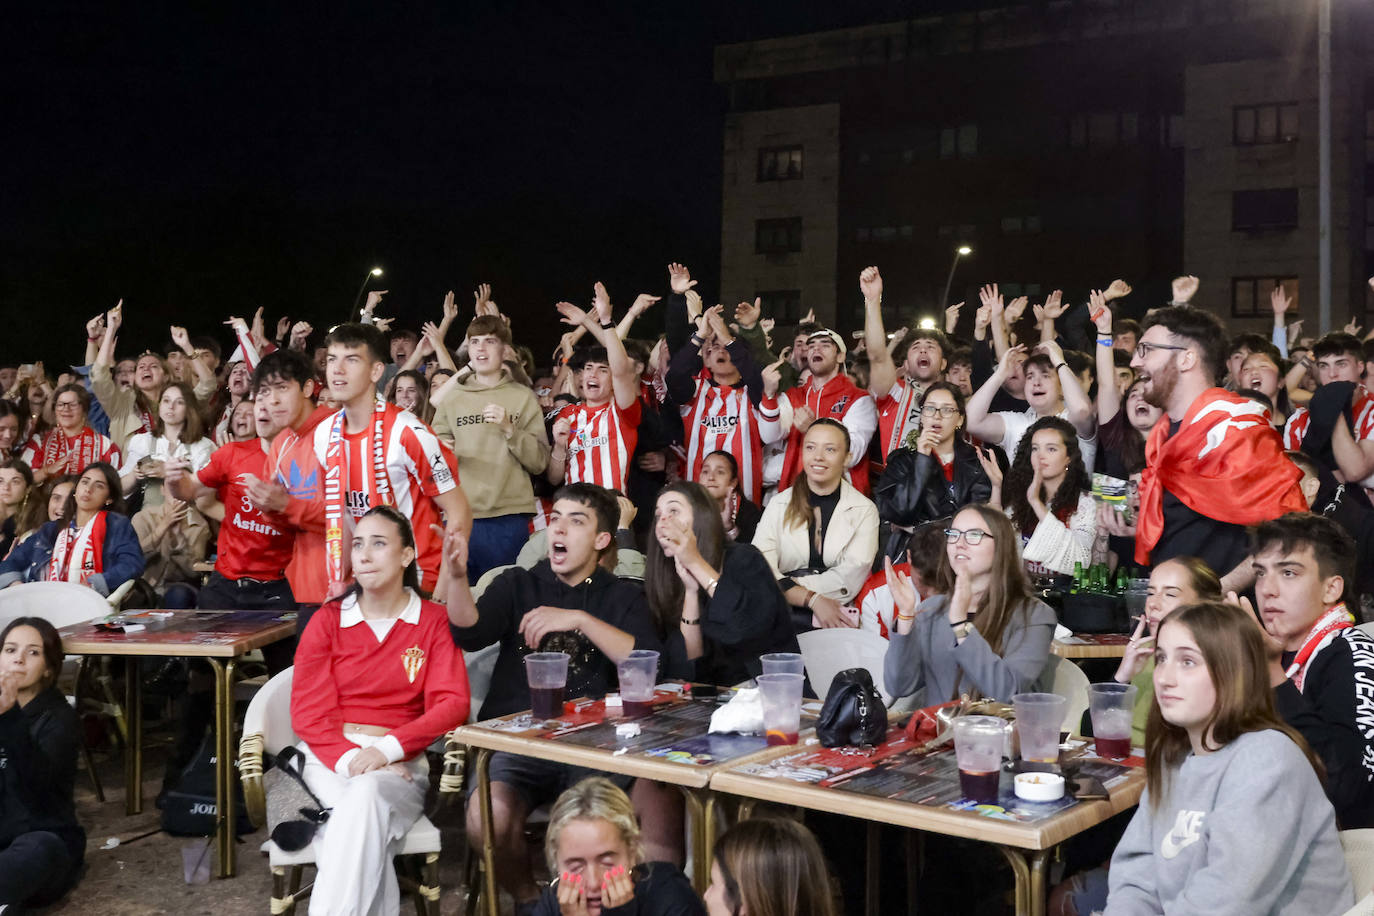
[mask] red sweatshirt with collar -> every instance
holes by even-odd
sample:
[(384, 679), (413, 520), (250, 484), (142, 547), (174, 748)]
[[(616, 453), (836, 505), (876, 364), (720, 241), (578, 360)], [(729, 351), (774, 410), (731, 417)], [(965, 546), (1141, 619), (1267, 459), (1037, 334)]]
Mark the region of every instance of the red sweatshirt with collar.
[(466, 721), (469, 708), (469, 690), (462, 652), (454, 645), (444, 607), (423, 600), (417, 625), (398, 618), (380, 644), (368, 623), (340, 627), (341, 601), (334, 600), (320, 608), (311, 619), (296, 651), (291, 704), (292, 728), (324, 764), (332, 769), (341, 756), (358, 746), (343, 736), (345, 722), (385, 727), (401, 744), (407, 760), (422, 752), (432, 741)]

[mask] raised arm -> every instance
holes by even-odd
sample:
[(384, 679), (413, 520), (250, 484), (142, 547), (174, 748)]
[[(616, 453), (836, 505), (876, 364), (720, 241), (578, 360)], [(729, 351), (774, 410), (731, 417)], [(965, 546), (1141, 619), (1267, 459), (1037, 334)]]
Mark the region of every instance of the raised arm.
[(1099, 424), (1106, 424), (1116, 416), (1121, 408), (1115, 380), (1115, 366), (1112, 327), (1113, 316), (1101, 292), (1094, 289), (1090, 295), (1090, 317), (1096, 328), (1095, 360), (1098, 387), (1097, 396), (1097, 419)]
[(1096, 430), (1096, 420), (1093, 405), (1075, 373), (1065, 362), (1062, 350), (1056, 341), (1049, 340), (1040, 342), (1036, 349), (1048, 355), (1056, 369), (1067, 414), (1066, 419), (1073, 424), (1080, 438), (1086, 439), (1092, 437)]
[(628, 338), (631, 329), (636, 320), (661, 298), (647, 293), (641, 293), (636, 298), (616, 328), (616, 334), (622, 341)]
[[(581, 316), (580, 321), (567, 323), (580, 323), (607, 351), (608, 364), (611, 372), (615, 401), (619, 409), (628, 410), (636, 404), (640, 392), (639, 378), (632, 361), (625, 350), (623, 342), (615, 332), (610, 298), (603, 284), (598, 281), (594, 286), (593, 305), (596, 313), (595, 317), (579, 310)], [(571, 316), (562, 308), (568, 303), (559, 303), (559, 309), (565, 316), (565, 320)]]
[(982, 441), (996, 443), (1000, 442), (1005, 434), (1005, 425), (999, 415), (990, 412), (991, 403), (1008, 376), (1010, 371), (1010, 361), (1015, 354), (1024, 352), (1024, 346), (1018, 345), (1007, 350), (1003, 355), (996, 369), (974, 393), (966, 405), (968, 432)]
[(103, 338), (93, 364), (109, 369), (114, 366), (114, 349), (119, 327), (122, 323), (122, 299), (120, 299), (114, 308), (107, 313), (107, 319)]
[(897, 380), (896, 368), (889, 350), (881, 310), (883, 287), (883, 280), (877, 267), (871, 266), (862, 271), (859, 278), (860, 288), (864, 298), (865, 315), (864, 338), (870, 366), (870, 382), (869, 389), (877, 398), (886, 397), (891, 391)]

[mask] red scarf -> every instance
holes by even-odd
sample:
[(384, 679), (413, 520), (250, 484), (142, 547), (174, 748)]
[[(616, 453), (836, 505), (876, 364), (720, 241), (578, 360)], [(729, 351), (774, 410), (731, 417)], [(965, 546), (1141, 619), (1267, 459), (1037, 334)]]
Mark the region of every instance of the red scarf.
[(1353, 626), (1354, 621), (1344, 604), (1340, 603), (1332, 607), (1317, 620), (1306, 636), (1292, 663), (1285, 672), (1299, 690), (1302, 690), (1307, 666), (1312, 656), (1328, 637), (1335, 632)]
[(89, 426), (84, 426), (76, 438), (70, 438), (59, 428), (51, 430), (44, 439), (40, 467), (45, 467), (54, 462), (61, 461), (65, 464), (60, 473), (79, 473), (90, 464), (101, 460), (103, 449), (102, 437)]
[[(337, 594), (345, 580), (343, 557), (343, 533), (346, 493), (349, 477), (348, 463), (349, 449), (344, 441), (345, 411), (341, 409), (333, 417), (326, 446), (325, 469), (326, 564), (331, 594)], [(372, 444), (372, 470), (368, 506), (394, 505), (389, 478), (386, 471), (384, 427), (387, 414), (387, 403), (378, 397), (374, 405)]]
[(1204, 391), (1189, 408), (1177, 432), (1170, 436), (1168, 415), (1162, 417), (1150, 433), (1146, 445), (1146, 463), (1139, 490), (1140, 503), (1135, 556), (1137, 563), (1148, 566), (1150, 553), (1163, 535), (1163, 494), (1166, 489), (1191, 509), (1206, 517), (1228, 524), (1250, 525), (1275, 518), (1287, 512), (1308, 510), (1297, 483), (1302, 473), (1283, 456), (1280, 438), (1271, 426), (1268, 411), (1252, 401), (1217, 387)]
[(74, 581), (68, 577), (68, 568), (81, 535), (85, 530), (87, 535), (80, 559), (80, 574), (76, 580), (81, 584), (88, 584), (90, 576), (103, 571), (102, 552), (106, 528), (106, 512), (102, 510), (96, 513), (85, 529), (78, 529), (74, 522), (59, 533), (54, 544), (48, 571), (48, 579), (52, 581)]

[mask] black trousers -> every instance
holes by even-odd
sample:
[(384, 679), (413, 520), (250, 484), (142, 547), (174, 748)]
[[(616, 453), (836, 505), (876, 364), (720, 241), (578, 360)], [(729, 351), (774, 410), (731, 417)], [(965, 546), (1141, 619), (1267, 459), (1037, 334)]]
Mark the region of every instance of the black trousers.
[[(228, 610), (275, 610), (285, 612), (295, 609), (296, 603), (287, 579), (264, 581), (245, 579), (230, 579), (215, 571), (199, 592), (198, 606), (203, 609)], [(263, 652), (270, 674), (275, 675), (292, 664), (296, 642), (295, 638), (289, 638), (263, 647)]]
[(46, 904), (56, 901), (74, 885), (78, 872), (78, 862), (74, 860), (66, 844), (57, 834), (46, 831), (35, 831), (18, 835), (10, 844), (0, 851), (0, 905)]

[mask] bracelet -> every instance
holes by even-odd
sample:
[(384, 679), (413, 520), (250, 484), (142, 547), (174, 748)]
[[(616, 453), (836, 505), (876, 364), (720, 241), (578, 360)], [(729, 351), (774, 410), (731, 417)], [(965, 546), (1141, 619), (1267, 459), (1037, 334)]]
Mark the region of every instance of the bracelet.
[(1100, 346), (1112, 347), (1113, 343), (1113, 339), (1109, 337), (1105, 338), (1097, 338), (1097, 344)]
[(709, 596), (713, 597), (715, 588), (720, 580), (716, 577), (707, 582), (704, 587)]
[(915, 615), (901, 615), (899, 612), (896, 616), (897, 621), (910, 621), (915, 619)]
[(814, 610), (813, 605), (814, 600), (818, 597), (818, 593), (813, 591), (812, 591), (806, 600), (804, 606), (808, 609)]
[(1056, 373), (1067, 365), (1065, 362), (1062, 362), (1053, 366), (1053, 369)]
[(613, 322), (604, 322), (600, 323), (600, 328), (607, 330), (614, 329), (617, 325)]
[(682, 624), (692, 626), (696, 626), (700, 625), (700, 617), (696, 618), (690, 620), (684, 617), (679, 619)]

